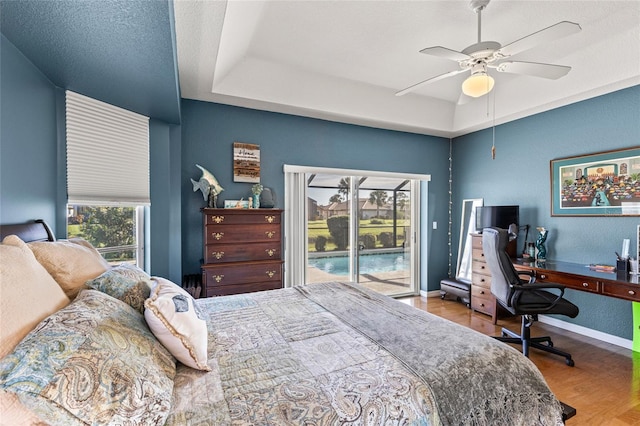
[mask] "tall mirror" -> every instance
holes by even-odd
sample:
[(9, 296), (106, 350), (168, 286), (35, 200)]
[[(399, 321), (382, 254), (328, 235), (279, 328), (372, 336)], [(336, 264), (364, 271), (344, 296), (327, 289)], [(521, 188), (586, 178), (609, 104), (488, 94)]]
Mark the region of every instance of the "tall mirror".
[(476, 208), (483, 205), (483, 198), (477, 199), (464, 199), (462, 202), (462, 209), (458, 252), (456, 272), (456, 280), (470, 283), (472, 279), (472, 240), (471, 233), (475, 231)]

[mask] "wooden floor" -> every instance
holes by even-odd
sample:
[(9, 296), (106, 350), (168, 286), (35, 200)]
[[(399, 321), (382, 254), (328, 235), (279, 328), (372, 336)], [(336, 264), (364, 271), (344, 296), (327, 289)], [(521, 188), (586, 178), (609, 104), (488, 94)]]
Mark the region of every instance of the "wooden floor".
[[(576, 367), (567, 366), (563, 357), (532, 349), (529, 357), (541, 371), (551, 389), (559, 400), (568, 404), (577, 410), (577, 415), (567, 421), (567, 426), (600, 425), (615, 426), (640, 425), (640, 353), (537, 322), (532, 328), (532, 336), (550, 335), (557, 348), (571, 353)], [(499, 335), (502, 326), (519, 332), (520, 322), (519, 318), (507, 318), (498, 320), (498, 325), (494, 326), (488, 316), (472, 311), (459, 302), (418, 296), (403, 298), (398, 300), (488, 335)]]

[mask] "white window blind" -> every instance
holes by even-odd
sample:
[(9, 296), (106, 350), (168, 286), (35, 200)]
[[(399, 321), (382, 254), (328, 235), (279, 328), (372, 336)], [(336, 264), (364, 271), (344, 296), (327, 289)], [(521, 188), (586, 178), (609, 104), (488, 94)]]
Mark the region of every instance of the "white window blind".
[(150, 203), (149, 188), (149, 118), (67, 90), (66, 99), (67, 191), (69, 204), (118, 204), (145, 205)]

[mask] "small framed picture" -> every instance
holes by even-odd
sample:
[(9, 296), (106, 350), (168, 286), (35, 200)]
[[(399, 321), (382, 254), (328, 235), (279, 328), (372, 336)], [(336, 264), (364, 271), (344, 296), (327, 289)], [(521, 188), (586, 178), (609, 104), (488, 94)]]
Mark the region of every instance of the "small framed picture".
[(249, 208), (249, 200), (225, 200), (224, 204), (224, 208), (247, 209)]

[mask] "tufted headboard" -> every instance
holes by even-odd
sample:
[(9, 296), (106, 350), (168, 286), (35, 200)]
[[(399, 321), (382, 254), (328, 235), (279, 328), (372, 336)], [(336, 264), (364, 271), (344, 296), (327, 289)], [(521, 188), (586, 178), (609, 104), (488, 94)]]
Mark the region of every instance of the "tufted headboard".
[(42, 241), (55, 241), (56, 239), (47, 223), (44, 220), (38, 219), (29, 223), (16, 224), (0, 225), (0, 241), (9, 235), (16, 235), (25, 242)]

